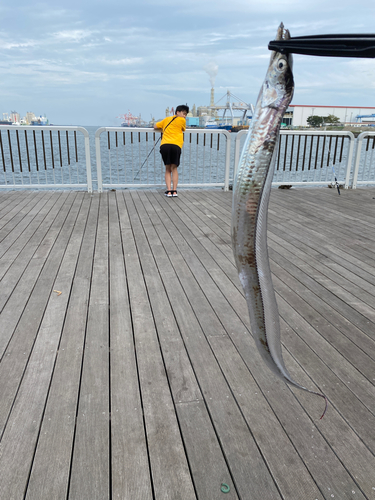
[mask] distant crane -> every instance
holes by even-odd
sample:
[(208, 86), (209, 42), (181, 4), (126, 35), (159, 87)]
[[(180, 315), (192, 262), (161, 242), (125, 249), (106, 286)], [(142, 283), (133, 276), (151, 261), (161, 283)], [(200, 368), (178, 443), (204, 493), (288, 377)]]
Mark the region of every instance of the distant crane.
[(117, 118), (123, 120), (123, 121), (126, 125), (127, 126), (131, 126), (135, 127), (137, 124), (137, 120), (140, 118), (136, 116), (134, 116), (128, 109), (128, 113), (126, 113), (115, 118)]
[(375, 114), (371, 114), (369, 115), (358, 115), (354, 118), (356, 118), (356, 122), (362, 123), (362, 118), (375, 118)]
[[(230, 119), (232, 126), (233, 124), (234, 115), (233, 110), (241, 111), (243, 113), (242, 120), (243, 124), (247, 123), (246, 122), (246, 118), (249, 112), (252, 114), (254, 113), (254, 109), (252, 104), (244, 102), (237, 97), (228, 90), (226, 94), (215, 104), (210, 104), (209, 109), (216, 111), (219, 110), (224, 110), (222, 118), (223, 121), (228, 110), (231, 116)], [(225, 105), (218, 105), (219, 103), (226, 95), (227, 101)], [(237, 99), (239, 102), (232, 102), (231, 98)], [(213, 100), (213, 96), (211, 96), (211, 101)], [(228, 125), (229, 130), (231, 126)]]
[(168, 107), (167, 107), (165, 112), (166, 116), (167, 117), (172, 115), (173, 117), (174, 113), (174, 108), (172, 105), (171, 109)]

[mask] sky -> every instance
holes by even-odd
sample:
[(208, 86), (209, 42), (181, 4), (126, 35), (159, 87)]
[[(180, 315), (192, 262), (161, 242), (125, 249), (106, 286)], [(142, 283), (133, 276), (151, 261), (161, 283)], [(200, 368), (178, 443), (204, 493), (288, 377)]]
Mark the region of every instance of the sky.
[[(331, 0), (132, 0), (66, 0), (62, 2), (39, 2), (32, 0), (3, 0), (0, 4), (0, 113), (18, 111), (22, 117), (30, 110), (38, 116), (45, 114), (51, 123), (58, 125), (117, 126), (121, 123), (120, 115), (130, 112), (148, 121), (153, 117), (163, 119), (166, 109), (182, 104), (201, 106), (209, 105), (211, 84), (210, 79), (214, 78), (215, 102), (223, 102), (228, 89), (243, 101), (254, 105), (267, 70), (270, 53), (268, 44), (274, 37), (281, 21), (293, 36), (341, 33), (375, 33), (375, 0)], [(340, 106), (375, 106), (375, 59), (334, 58), (294, 55), (295, 91), (292, 104)]]

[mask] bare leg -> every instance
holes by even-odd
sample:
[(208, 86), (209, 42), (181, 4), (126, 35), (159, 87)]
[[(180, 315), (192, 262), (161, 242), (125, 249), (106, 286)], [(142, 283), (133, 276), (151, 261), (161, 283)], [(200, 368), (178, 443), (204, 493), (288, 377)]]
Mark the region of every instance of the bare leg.
[(171, 191), (171, 182), (172, 178), (171, 175), (172, 169), (172, 165), (165, 165), (166, 170), (165, 173), (165, 181), (167, 189), (167, 191)]
[(177, 165), (173, 164), (171, 166), (170, 164), (171, 170), (171, 175), (173, 182), (173, 190), (177, 191), (178, 179), (178, 170)]

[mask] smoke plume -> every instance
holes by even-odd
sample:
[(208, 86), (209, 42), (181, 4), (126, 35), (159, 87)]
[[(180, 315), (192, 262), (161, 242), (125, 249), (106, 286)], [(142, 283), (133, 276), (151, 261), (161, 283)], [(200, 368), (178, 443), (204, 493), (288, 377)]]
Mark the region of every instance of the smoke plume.
[(216, 76), (218, 72), (218, 65), (212, 61), (210, 62), (204, 66), (204, 70), (206, 71), (209, 76), (211, 87), (214, 87), (215, 81)]

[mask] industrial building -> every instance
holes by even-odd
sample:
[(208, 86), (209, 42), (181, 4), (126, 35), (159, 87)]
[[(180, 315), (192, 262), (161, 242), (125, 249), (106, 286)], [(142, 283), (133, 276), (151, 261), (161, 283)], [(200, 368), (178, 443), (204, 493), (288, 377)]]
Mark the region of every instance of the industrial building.
[[(194, 104), (192, 111), (187, 116), (187, 127), (194, 127), (217, 128), (223, 128), (230, 130), (233, 126), (244, 125), (248, 125), (252, 115), (252, 105), (241, 101), (228, 90), (226, 94), (215, 104), (214, 88), (211, 88), (210, 106), (199, 106), (197, 109)], [(241, 112), (241, 116), (235, 116), (235, 112)], [(226, 97), (226, 102), (221, 103), (219, 102)], [(239, 102), (233, 102), (233, 97)], [(219, 117), (219, 112), (224, 114)]]
[[(284, 118), (291, 119), (291, 123), (286, 123), (287, 125), (291, 125), (295, 127), (301, 127), (308, 126), (307, 119), (311, 116), (324, 116), (333, 115), (339, 118), (340, 123), (344, 124), (375, 123), (375, 107), (361, 107), (343, 106), (291, 105), (288, 108)], [(283, 120), (285, 123), (287, 120)]]

